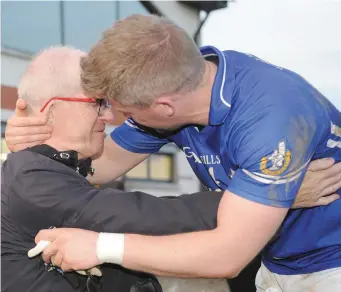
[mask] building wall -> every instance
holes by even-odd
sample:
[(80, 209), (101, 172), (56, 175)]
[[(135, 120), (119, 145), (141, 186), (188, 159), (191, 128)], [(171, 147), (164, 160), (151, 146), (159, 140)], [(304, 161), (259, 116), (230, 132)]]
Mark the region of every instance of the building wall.
[[(17, 96), (17, 86), (22, 75), (34, 55), (44, 48), (58, 44), (69, 45), (87, 51), (98, 40), (105, 29), (111, 26), (113, 22), (134, 13), (145, 14), (150, 12), (138, 1), (48, 1), (6, 1), (1, 3), (2, 13), (1, 88), (1, 121), (6, 122), (13, 112)], [(199, 190), (200, 186), (183, 153), (174, 145), (167, 145), (160, 152), (172, 156), (172, 181), (155, 180), (151, 175), (147, 180), (144, 172), (134, 171), (141, 179), (125, 179), (125, 186), (127, 190), (141, 190), (158, 196), (165, 195), (179, 195), (183, 193), (191, 193)], [(150, 1), (167, 17), (188, 31), (190, 35), (194, 35), (199, 19), (198, 13), (176, 2), (165, 1), (165, 2)], [(116, 119), (113, 125), (107, 127), (108, 133), (124, 121), (124, 117), (116, 113)], [(150, 167), (160, 167), (160, 161), (150, 162)], [(6, 144), (2, 142), (2, 152), (8, 152)], [(2, 123), (2, 141), (5, 123)]]

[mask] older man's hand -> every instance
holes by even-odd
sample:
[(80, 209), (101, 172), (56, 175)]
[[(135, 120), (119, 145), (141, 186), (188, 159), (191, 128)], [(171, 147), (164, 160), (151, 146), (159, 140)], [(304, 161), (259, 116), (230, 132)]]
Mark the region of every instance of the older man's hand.
[(95, 232), (86, 230), (70, 228), (54, 228), (56, 229), (41, 230), (37, 235), (35, 239), (36, 244), (42, 241), (47, 241), (51, 243), (45, 247), (42, 254), (43, 260), (47, 263), (51, 262), (51, 257), (53, 257), (53, 263), (64, 271), (75, 270), (85, 270), (96, 266), (102, 264), (99, 260), (96, 253), (96, 247), (98, 236), (99, 234)]
[(301, 187), (296, 199), (295, 203), (292, 208), (307, 208), (311, 207), (327, 205), (331, 203), (340, 198), (336, 191), (341, 188), (341, 162), (334, 164), (336, 162), (330, 158), (328, 159), (322, 159), (316, 160), (311, 162), (309, 166)]
[(5, 132), (5, 139), (7, 144), (10, 151), (15, 152), (22, 150), (29, 147), (35, 146), (41, 144), (51, 136), (52, 128), (48, 123), (48, 118), (45, 114), (40, 117), (28, 117), (26, 111), (26, 105), (24, 100), (18, 98), (16, 106), (15, 114), (8, 120)]

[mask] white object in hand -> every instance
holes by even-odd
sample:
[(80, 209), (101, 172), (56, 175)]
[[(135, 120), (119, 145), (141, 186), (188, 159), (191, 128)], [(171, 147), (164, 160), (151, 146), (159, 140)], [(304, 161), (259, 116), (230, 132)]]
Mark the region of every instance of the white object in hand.
[(39, 241), (37, 245), (33, 248), (28, 251), (28, 257), (31, 258), (36, 256), (40, 254), (50, 243), (50, 241)]
[[(31, 258), (32, 258), (38, 255), (43, 252), (43, 251), (50, 243), (50, 241), (39, 241), (37, 245), (33, 248), (28, 251), (28, 257)], [(102, 274), (101, 270), (96, 267), (92, 267), (94, 268), (89, 269), (90, 274), (96, 276), (101, 277), (102, 275)], [(81, 275), (87, 275), (85, 271), (81, 270), (79, 270), (75, 271)], [(51, 261), (53, 264), (52, 260), (51, 258)]]

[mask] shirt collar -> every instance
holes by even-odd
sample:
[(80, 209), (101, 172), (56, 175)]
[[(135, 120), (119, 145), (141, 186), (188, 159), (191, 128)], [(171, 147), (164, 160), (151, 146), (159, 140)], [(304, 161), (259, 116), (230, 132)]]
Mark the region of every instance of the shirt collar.
[(219, 61), (217, 71), (214, 82), (212, 90), (210, 107), (209, 116), (209, 125), (219, 125), (223, 123), (227, 116), (231, 107), (231, 103), (235, 80), (234, 71), (232, 64), (228, 64), (227, 60), (227, 56), (223, 54), (220, 50), (212, 46), (205, 46), (200, 49), (203, 56), (214, 55), (218, 57)]
[(93, 159), (89, 158), (80, 160), (79, 161), (77, 152), (72, 150), (70, 151), (58, 151), (54, 148), (46, 144), (38, 145), (26, 149), (29, 151), (35, 152), (47, 157), (58, 162), (67, 166), (75, 170), (83, 176), (85, 177), (89, 174), (94, 175), (94, 170), (91, 165)]

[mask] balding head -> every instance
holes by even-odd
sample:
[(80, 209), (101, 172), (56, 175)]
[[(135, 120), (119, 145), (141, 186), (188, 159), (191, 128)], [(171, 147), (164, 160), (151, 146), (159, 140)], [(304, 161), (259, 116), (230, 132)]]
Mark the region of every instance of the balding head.
[[(51, 137), (43, 142), (51, 146), (59, 151), (72, 150), (77, 151), (80, 158), (97, 157), (103, 152), (105, 123), (113, 118), (111, 111), (103, 108), (103, 104), (98, 102), (95, 98), (90, 98), (84, 95), (80, 82), (80, 59), (87, 54), (82, 51), (67, 47), (53, 47), (43, 51), (31, 62), (23, 76), (19, 86), (19, 98), (24, 99), (29, 109), (29, 114), (33, 116), (40, 115), (46, 115), (48, 123), (53, 126)], [(48, 107), (43, 112), (39, 112), (49, 99)], [(55, 99), (49, 100), (54, 97)]]
[(35, 112), (46, 101), (50, 98), (58, 96), (61, 97), (70, 97), (79, 95), (82, 91), (80, 81), (80, 59), (87, 54), (79, 50), (68, 47), (52, 47), (41, 52), (35, 57), (23, 75), (18, 87), (18, 97), (24, 99), (28, 107), (30, 113)]

